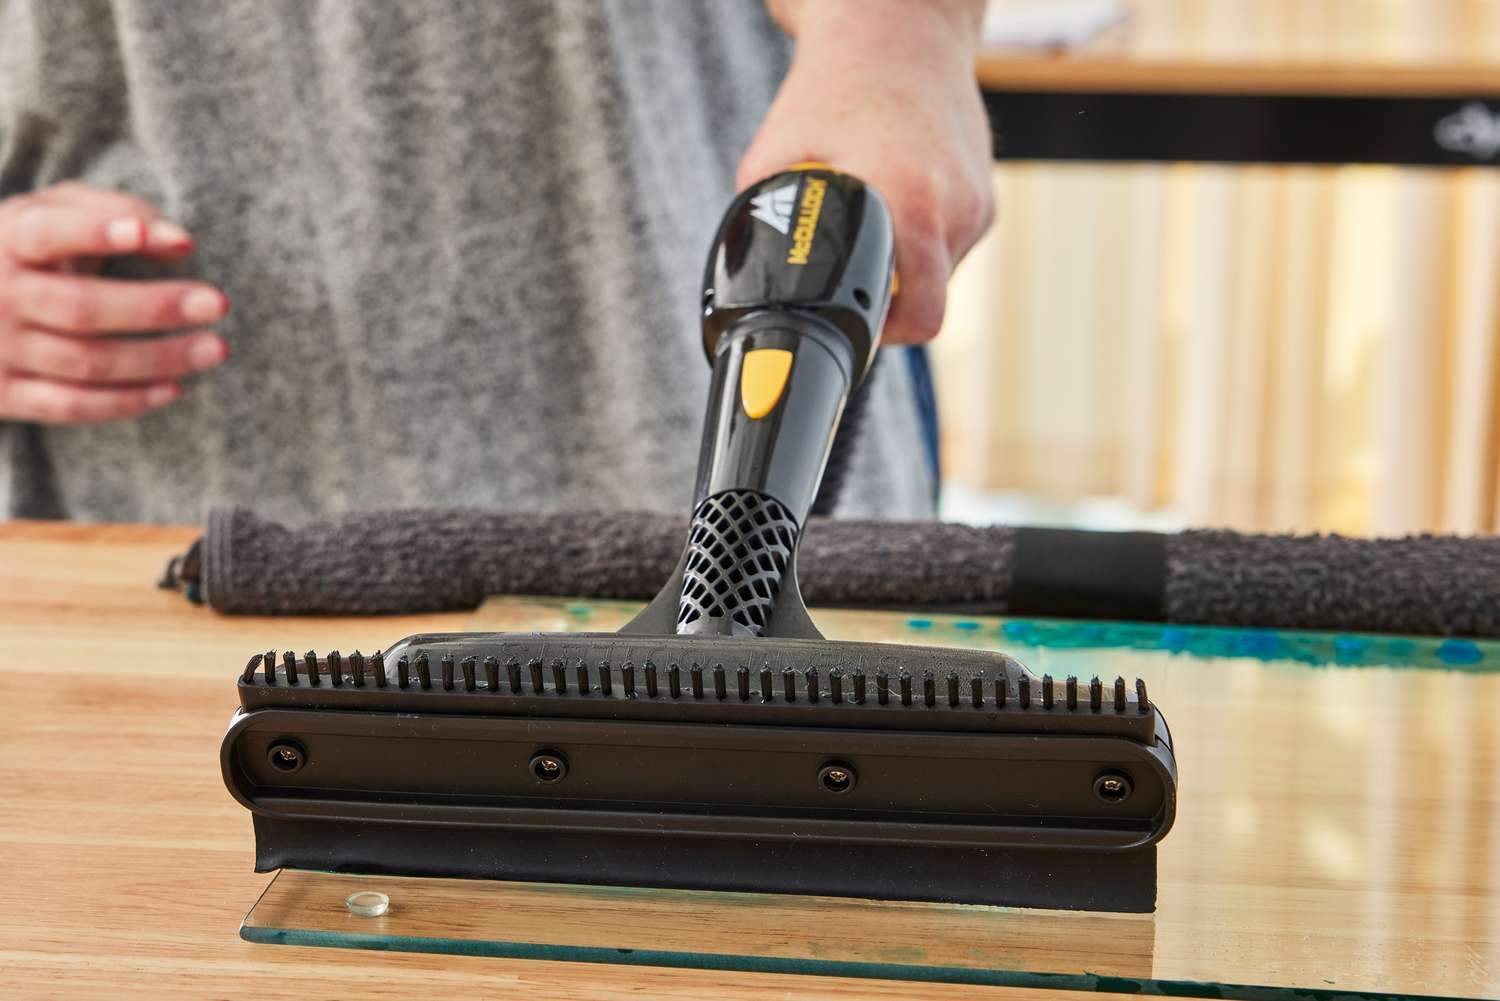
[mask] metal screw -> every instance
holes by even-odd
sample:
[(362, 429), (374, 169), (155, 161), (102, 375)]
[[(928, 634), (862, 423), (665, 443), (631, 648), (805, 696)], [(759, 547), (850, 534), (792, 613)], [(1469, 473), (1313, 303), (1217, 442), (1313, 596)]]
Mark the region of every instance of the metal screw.
[(821, 768), (818, 774), (818, 782), (826, 791), (836, 794), (843, 794), (853, 789), (857, 782), (857, 776), (851, 766), (841, 762), (830, 762)]
[(301, 769), (306, 762), (306, 753), (300, 745), (290, 740), (278, 740), (270, 745), (268, 749), (268, 760), (271, 765), (278, 770), (287, 773), (292, 773)]
[(1116, 771), (1101, 772), (1096, 778), (1093, 787), (1096, 794), (1099, 798), (1107, 803), (1116, 804), (1123, 802), (1129, 798), (1133, 791), (1133, 785), (1129, 777), (1125, 773)]
[(566, 759), (556, 752), (543, 750), (535, 753), (530, 760), (529, 765), (531, 772), (538, 781), (549, 784), (559, 782), (566, 776), (568, 768)]

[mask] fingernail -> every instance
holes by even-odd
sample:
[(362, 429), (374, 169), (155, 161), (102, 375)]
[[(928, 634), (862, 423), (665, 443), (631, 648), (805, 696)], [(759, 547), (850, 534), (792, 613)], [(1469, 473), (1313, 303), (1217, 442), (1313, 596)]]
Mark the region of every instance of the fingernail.
[(221, 318), (227, 310), (227, 298), (214, 289), (200, 288), (188, 292), (181, 301), (180, 310), (183, 317), (188, 323), (206, 323), (215, 321)]
[(189, 233), (181, 227), (173, 223), (163, 220), (157, 220), (150, 225), (149, 238), (152, 245), (171, 247), (180, 247), (192, 245), (193, 241)]
[(190, 365), (194, 370), (202, 370), (214, 367), (223, 362), (227, 356), (226, 345), (218, 337), (206, 336), (196, 339), (189, 348), (187, 358)]
[(129, 251), (137, 249), (141, 246), (145, 235), (145, 225), (137, 218), (121, 218), (110, 222), (106, 228), (106, 239), (111, 248), (121, 251)]
[(165, 406), (175, 401), (180, 396), (180, 389), (173, 384), (155, 386), (147, 390), (145, 398), (148, 406), (155, 408)]

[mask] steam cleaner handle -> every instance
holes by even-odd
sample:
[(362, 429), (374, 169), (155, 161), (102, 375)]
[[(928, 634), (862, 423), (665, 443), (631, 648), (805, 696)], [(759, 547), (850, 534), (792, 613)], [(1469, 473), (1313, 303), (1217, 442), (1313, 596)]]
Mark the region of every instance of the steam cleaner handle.
[(896, 285), (893, 223), (880, 194), (856, 178), (819, 164), (800, 164), (752, 185), (735, 199), (721, 223), (708, 260), (703, 295), (703, 339), (713, 374), (694, 499), (695, 512), (707, 498), (729, 491), (752, 491), (775, 499), (801, 527), (815, 498), (844, 406), (870, 366)]

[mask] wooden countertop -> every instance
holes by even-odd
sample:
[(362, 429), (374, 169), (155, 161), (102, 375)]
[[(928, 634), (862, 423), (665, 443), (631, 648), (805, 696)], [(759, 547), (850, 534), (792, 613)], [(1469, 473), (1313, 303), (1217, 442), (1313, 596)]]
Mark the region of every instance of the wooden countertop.
[(1500, 95), (1500, 3), (1487, 0), (1134, 0), (1131, 20), (1078, 50), (1052, 55), (989, 51), (978, 62), (980, 84), (994, 90), (1360, 96)]
[(227, 619), (152, 586), (166, 561), (196, 534), (189, 528), (0, 523), (0, 642), (8, 661), (0, 680), (0, 993), (7, 998), (348, 998), (703, 998), (762, 1000), (766, 998), (1077, 998), (1076, 994), (749, 974), (253, 945), (237, 937), (238, 923), (270, 877), (253, 872), (250, 819), (222, 788), (217, 748), (236, 702), (232, 680), (246, 652), (272, 643), (286, 649), (376, 647), (410, 631), (465, 627), (469, 614), (370, 619)]

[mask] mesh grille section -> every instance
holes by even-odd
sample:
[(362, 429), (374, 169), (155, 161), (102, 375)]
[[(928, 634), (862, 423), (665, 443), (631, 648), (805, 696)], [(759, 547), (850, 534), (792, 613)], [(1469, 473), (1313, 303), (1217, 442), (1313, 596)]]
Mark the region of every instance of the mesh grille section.
[(761, 636), (770, 619), (782, 580), (795, 548), (799, 528), (788, 512), (773, 499), (748, 491), (728, 491), (705, 499), (696, 511), (691, 524), (677, 624), (677, 633), (732, 633)]

